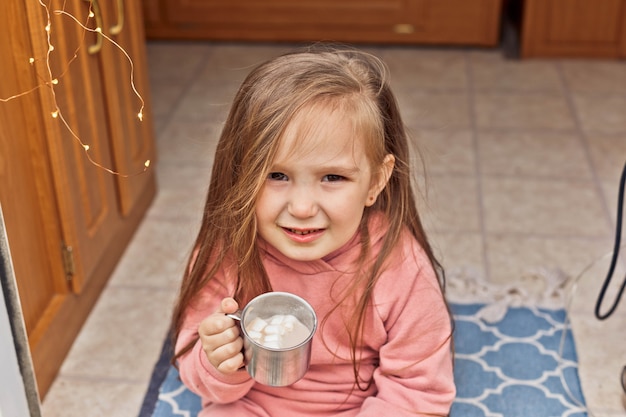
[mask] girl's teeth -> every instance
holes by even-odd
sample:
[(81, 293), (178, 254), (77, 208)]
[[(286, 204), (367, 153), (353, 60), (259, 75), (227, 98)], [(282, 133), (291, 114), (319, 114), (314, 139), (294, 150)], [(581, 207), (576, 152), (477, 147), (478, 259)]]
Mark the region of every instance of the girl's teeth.
[(310, 230), (302, 231), (291, 229), (292, 232), (296, 234), (302, 235), (306, 235), (311, 233), (315, 231), (316, 230)]

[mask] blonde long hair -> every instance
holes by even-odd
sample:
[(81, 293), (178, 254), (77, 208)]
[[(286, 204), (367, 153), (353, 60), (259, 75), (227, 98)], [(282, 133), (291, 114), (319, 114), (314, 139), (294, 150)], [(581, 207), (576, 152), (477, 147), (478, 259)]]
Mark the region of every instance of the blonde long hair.
[[(395, 165), (388, 183), (373, 206), (366, 208), (360, 228), (363, 262), (369, 250), (367, 220), (371, 212), (380, 211), (385, 214), (389, 228), (384, 238), (381, 251), (371, 266), (361, 274), (354, 286), (360, 295), (353, 313), (354, 328), (349, 331), (356, 384), (362, 389), (358, 374), (359, 365), (356, 354), (362, 335), (365, 315), (374, 286), (387, 258), (399, 240), (403, 230), (408, 230), (421, 245), (440, 277), (440, 283), (443, 289), (443, 271), (430, 246), (418, 214), (411, 180), (409, 140), (394, 96), (389, 85), (386, 67), (381, 60), (367, 53), (347, 49), (319, 46), (300, 52), (283, 55), (258, 66), (245, 79), (236, 95), (218, 144), (201, 226), (173, 314), (172, 337), (176, 339), (180, 331), (186, 309), (203, 287), (217, 272), (227, 256), (235, 261), (238, 273), (234, 298), (243, 306), (256, 295), (272, 290), (259, 253), (255, 215), (255, 201), (264, 182), (284, 130), (297, 112), (307, 106), (321, 102), (346, 103), (350, 111), (368, 113), (356, 116), (367, 139), (366, 150), (372, 167), (380, 166), (385, 156), (391, 153), (395, 158)], [(174, 361), (191, 348), (191, 344), (175, 353)]]

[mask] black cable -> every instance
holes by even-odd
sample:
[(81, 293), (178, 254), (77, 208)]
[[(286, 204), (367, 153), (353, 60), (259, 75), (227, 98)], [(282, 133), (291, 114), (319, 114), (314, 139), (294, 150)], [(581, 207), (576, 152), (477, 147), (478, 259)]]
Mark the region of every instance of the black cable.
[(624, 204), (624, 195), (626, 179), (626, 165), (625, 163), (622, 173), (619, 187), (616, 228), (614, 249), (608, 273), (600, 292), (595, 309), (595, 315), (599, 320), (603, 320), (609, 317), (615, 310), (620, 301), (626, 286), (626, 276), (624, 279), (614, 302), (609, 311), (605, 314), (600, 314), (600, 309), (607, 289), (614, 273), (619, 253), (622, 227), (622, 220)]

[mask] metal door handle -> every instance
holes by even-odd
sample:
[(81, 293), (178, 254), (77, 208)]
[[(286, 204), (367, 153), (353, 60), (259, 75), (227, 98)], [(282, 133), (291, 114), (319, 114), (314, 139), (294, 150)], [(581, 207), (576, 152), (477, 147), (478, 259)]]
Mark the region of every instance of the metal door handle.
[(117, 18), (118, 16), (117, 23), (116, 25), (110, 27), (110, 33), (113, 35), (118, 35), (122, 31), (124, 24), (124, 1), (122, 0), (117, 0)]
[(96, 27), (95, 31), (97, 35), (95, 43), (89, 46), (87, 50), (91, 54), (96, 54), (101, 50), (103, 42), (102, 28), (103, 24), (102, 16), (101, 11), (98, 0), (84, 0), (91, 3), (95, 17), (96, 23)]

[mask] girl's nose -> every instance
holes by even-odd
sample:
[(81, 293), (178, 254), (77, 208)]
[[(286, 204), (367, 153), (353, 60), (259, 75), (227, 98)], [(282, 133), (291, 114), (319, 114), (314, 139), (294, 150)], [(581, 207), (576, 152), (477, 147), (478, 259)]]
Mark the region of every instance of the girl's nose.
[(290, 194), (288, 204), (288, 212), (293, 216), (299, 218), (307, 218), (315, 216), (318, 210), (318, 207), (314, 193), (307, 187), (296, 187)]

